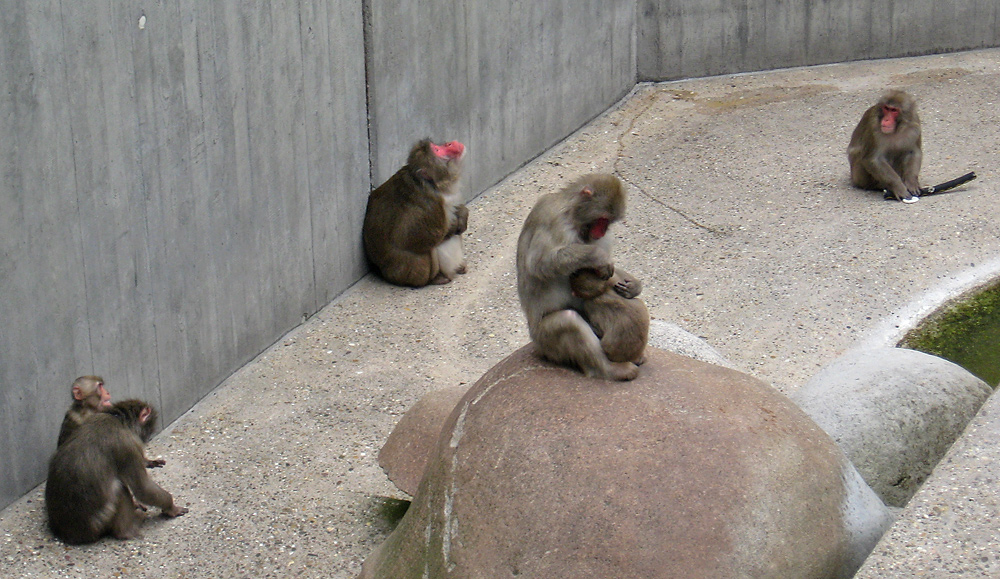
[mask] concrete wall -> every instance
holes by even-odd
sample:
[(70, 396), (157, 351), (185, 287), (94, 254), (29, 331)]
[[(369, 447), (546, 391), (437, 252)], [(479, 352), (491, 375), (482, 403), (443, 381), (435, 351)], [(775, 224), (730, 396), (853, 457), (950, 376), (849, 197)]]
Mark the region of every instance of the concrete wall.
[(462, 183), (464, 192), (477, 194), (581, 126), (626, 94), (635, 85), (634, 0), (516, 0), (501, 2), (379, 0), (371, 3), (368, 63), (373, 182), (379, 185), (400, 167), (413, 143), (423, 135), (440, 140), (460, 139), (467, 145), (469, 154)]
[(366, 272), (357, 236), (369, 184), (361, 3), (324, 0), (281, 0), (138, 2), (126, 0), (1, 0), (0, 9), (0, 383), (0, 507), (42, 480), (75, 375), (102, 373), (114, 398), (141, 397), (160, 407), (163, 425), (179, 416), (227, 376)]
[[(629, 91), (638, 78), (672, 78), (843, 60), (998, 45), (997, 8), (988, 0), (959, 0), (945, 8), (927, 0), (896, 4), (887, 0), (786, 2), (595, 0), (430, 1), (372, 0), (230, 0), (139, 3), (132, 0), (0, 0), (0, 449), (0, 507), (42, 481), (74, 376), (91, 373), (104, 375), (115, 398), (142, 397), (159, 406), (165, 423), (177, 417), (240, 366), (364, 275), (359, 231), (367, 192), (399, 168), (411, 143), (421, 137), (462, 140), (470, 147), (464, 191), (470, 198), (585, 123)], [(872, 25), (861, 40), (844, 41), (839, 31), (872, 12), (885, 16), (888, 36)]]
[(1000, 42), (1000, 5), (994, 0), (956, 0), (952, 2), (936, 2), (932, 0), (806, 0), (799, 2), (784, 0), (637, 0), (637, 75), (640, 80), (665, 80), (857, 60), (939, 53), (997, 46)]

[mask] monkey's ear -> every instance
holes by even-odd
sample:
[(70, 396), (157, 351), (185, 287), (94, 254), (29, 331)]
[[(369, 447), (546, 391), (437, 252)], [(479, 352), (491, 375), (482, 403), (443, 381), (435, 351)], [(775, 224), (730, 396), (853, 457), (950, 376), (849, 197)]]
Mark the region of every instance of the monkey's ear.
[(145, 424), (148, 420), (153, 410), (148, 406), (144, 406), (140, 412), (139, 419), (140, 424)]
[(83, 400), (84, 396), (82, 391), (79, 386), (72, 386), (72, 394), (74, 399), (78, 401)]
[(585, 186), (580, 192), (581, 197), (582, 196), (590, 197), (594, 194), (592, 190), (589, 186)]

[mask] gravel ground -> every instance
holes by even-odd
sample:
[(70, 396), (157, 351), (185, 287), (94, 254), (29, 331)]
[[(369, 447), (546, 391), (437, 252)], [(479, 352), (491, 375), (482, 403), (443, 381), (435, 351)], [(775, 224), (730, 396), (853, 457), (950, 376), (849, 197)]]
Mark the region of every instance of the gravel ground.
[[(474, 380), (528, 339), (515, 290), (514, 253), (520, 225), (537, 197), (588, 171), (616, 171), (630, 186), (629, 216), (614, 228), (617, 262), (645, 282), (643, 295), (653, 317), (678, 324), (719, 350), (732, 364), (788, 393), (846, 350), (864, 344), (886, 344), (947, 295), (1000, 272), (1000, 208), (997, 179), (1000, 156), (1000, 50), (854, 63), (639, 86), (623, 101), (470, 203), (470, 229), (465, 239), (470, 272), (449, 285), (415, 290), (393, 287), (369, 276), (246, 366), (153, 440), (148, 454), (166, 458), (167, 466), (152, 473), (191, 513), (174, 520), (154, 518), (144, 526), (144, 539), (124, 542), (108, 539), (83, 547), (66, 547), (46, 531), (41, 486), (0, 513), (0, 574), (4, 577), (137, 577), (176, 578), (355, 577), (366, 555), (386, 537), (408, 498), (393, 487), (376, 463), (377, 452), (398, 419), (424, 392)], [(888, 86), (905, 88), (918, 98), (924, 133), (923, 184), (934, 184), (973, 170), (980, 178), (957, 192), (906, 205), (849, 187), (845, 149), (850, 133), (865, 108)]]

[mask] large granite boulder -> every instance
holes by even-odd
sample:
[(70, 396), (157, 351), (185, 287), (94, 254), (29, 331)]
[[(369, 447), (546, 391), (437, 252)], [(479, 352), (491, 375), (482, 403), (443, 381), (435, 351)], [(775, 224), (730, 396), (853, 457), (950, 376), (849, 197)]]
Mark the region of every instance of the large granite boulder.
[(823, 369), (790, 397), (839, 444), (869, 485), (888, 506), (902, 507), (918, 489), (992, 392), (988, 384), (954, 363), (922, 352), (899, 348), (877, 348), (850, 352)]
[(835, 443), (786, 397), (757, 380), (739, 372), (651, 348), (637, 380), (630, 382), (601, 381), (538, 359), (529, 344), (491, 369), (465, 394), (448, 417), (409, 510), (397, 528), (363, 565), (362, 579), (521, 577), (554, 579), (687, 577), (821, 578), (850, 576), (891, 521), (887, 510), (857, 474)]
[[(435, 447), (446, 420), (464, 394), (472, 387), (468, 383), (433, 391), (425, 395), (407, 412), (394, 429), (381, 449), (378, 457), (379, 463), (391, 481), (401, 490), (411, 496), (415, 495), (427, 463)], [(684, 330), (678, 325), (660, 320), (650, 320), (648, 346), (677, 353), (688, 357), (726, 367), (733, 367), (722, 355), (704, 340)]]

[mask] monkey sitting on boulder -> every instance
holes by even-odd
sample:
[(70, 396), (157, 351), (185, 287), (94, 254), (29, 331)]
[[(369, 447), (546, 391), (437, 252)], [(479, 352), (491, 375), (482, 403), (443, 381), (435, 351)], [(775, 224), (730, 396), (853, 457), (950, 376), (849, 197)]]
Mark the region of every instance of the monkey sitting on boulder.
[(582, 313), (600, 340), (602, 349), (610, 362), (631, 362), (639, 366), (643, 363), (649, 328), (649, 314), (644, 302), (636, 297), (641, 291), (641, 283), (627, 274), (616, 272), (611, 278), (603, 279), (595, 269), (580, 269), (569, 278), (573, 295), (583, 300)]
[(50, 462), (45, 491), (45, 499), (49, 525), (55, 536), (69, 544), (91, 543), (106, 535), (127, 539), (139, 536), (139, 525), (145, 517), (134, 501), (160, 508), (164, 516), (177, 517), (189, 511), (175, 504), (172, 496), (153, 481), (146, 469), (144, 446), (154, 432), (157, 413), (150, 405), (138, 400), (127, 400), (113, 405), (109, 410), (96, 413), (82, 422), (71, 437), (58, 447)]
[[(611, 174), (591, 174), (583, 177), (561, 190), (541, 196), (524, 222), (518, 241), (516, 261), (519, 300), (526, 317), (530, 336), (539, 354), (553, 362), (579, 368), (588, 376), (617, 380), (632, 380), (638, 376), (638, 366), (631, 361), (615, 362), (608, 358), (594, 330), (581, 314), (584, 300), (574, 295), (570, 283), (571, 274), (581, 269), (594, 269), (599, 277), (610, 278), (615, 271), (610, 254), (610, 241), (606, 235), (610, 225), (624, 217), (626, 203), (625, 190), (620, 180)], [(622, 279), (631, 278), (620, 272)]]

